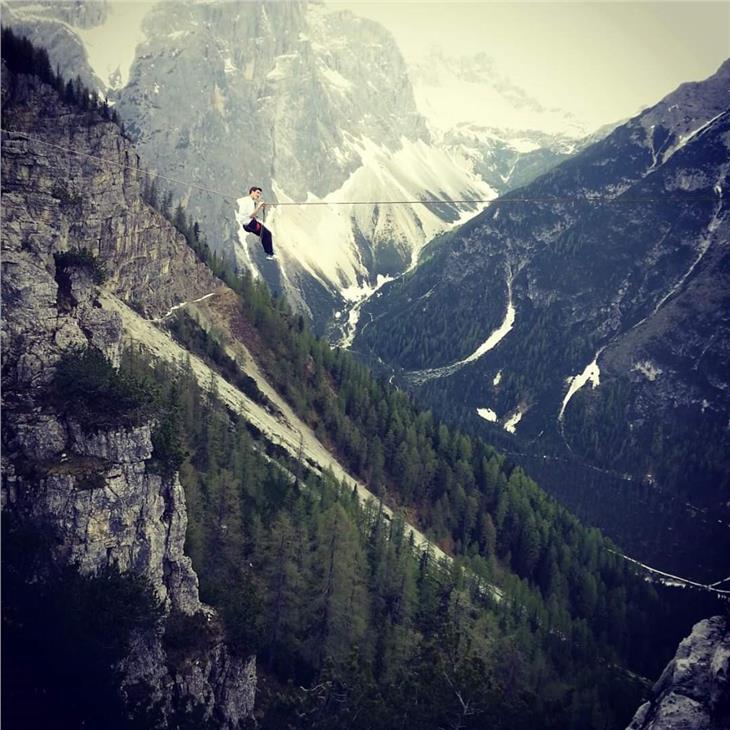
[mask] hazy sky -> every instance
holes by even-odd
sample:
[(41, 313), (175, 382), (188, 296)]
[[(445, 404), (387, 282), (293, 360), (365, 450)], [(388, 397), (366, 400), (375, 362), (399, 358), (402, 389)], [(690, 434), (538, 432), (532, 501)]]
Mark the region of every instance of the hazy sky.
[(700, 80), (712, 74), (730, 54), (730, 2), (459, 2), (450, 0), (413, 2), (352, 0), (345, 2), (326, 2), (327, 7), (348, 9), (384, 24), (392, 33), (406, 56), (419, 56), (434, 46), (440, 46), (446, 54), (457, 56), (483, 52), (493, 57), (507, 76), (544, 104), (560, 106), (595, 126), (634, 115), (641, 107), (653, 104), (684, 81)]
[[(730, 0), (719, 2), (556, 2), (548, 1), (526, 2), (466, 2), (455, 0), (349, 0), (342, 2), (323, 0), (326, 8), (345, 9), (377, 21), (389, 29), (406, 57), (422, 57), (430, 49), (439, 46), (444, 54), (456, 56), (485, 53), (495, 59), (503, 74), (543, 104), (568, 110), (592, 127), (633, 116), (643, 107), (652, 105), (684, 81), (701, 80), (714, 73), (723, 61), (730, 57)], [(150, 1), (112, 0), (113, 25), (85, 31), (85, 40), (99, 70), (112, 70), (120, 63), (128, 71), (137, 41), (141, 39), (140, 23)]]

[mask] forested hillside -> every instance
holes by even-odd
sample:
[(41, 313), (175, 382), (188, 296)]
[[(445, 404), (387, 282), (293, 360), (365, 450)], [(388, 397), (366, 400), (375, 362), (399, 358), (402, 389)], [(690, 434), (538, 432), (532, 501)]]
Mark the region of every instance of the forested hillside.
[[(389, 522), (375, 504), (364, 506), (348, 486), (309, 474), (296, 461), (274, 461), (243, 423), (219, 406), (214, 394), (200, 390), (190, 372), (158, 367), (155, 380), (163, 385), (162, 402), (167, 403), (167, 423), (178, 423), (185, 457), (179, 472), (187, 494), (189, 520), (187, 547), (201, 580), (201, 597), (221, 611), (227, 633), (242, 654), (258, 653), (260, 674), (259, 716), (262, 727), (332, 728), (467, 727), (524, 728), (623, 727), (646, 687), (613, 664), (620, 659), (608, 636), (600, 642), (584, 619), (571, 619), (555, 587), (550, 601), (542, 600), (539, 590), (497, 566), (490, 572), (476, 555), (445, 564), (415, 550), (402, 517)], [(659, 598), (639, 583), (635, 600), (650, 610), (661, 611)], [(190, 636), (182, 645), (179, 662), (195, 657), (195, 641)], [(131, 354), (126, 363), (135, 373), (149, 372), (143, 361)], [(585, 723), (592, 712), (603, 719), (596, 725)], [(648, 641), (640, 651), (646, 661), (651, 651)], [(616, 622), (614, 639), (623, 631)], [(500, 590), (489, 587), (497, 579)]]
[(725, 577), (730, 543), (728, 500), (728, 392), (730, 279), (728, 193), (730, 113), (730, 62), (726, 61), (706, 80), (683, 84), (662, 100), (520, 190), (506, 194), (473, 219), (429, 247), (421, 263), (408, 274), (382, 287), (362, 308), (359, 329), (353, 345), (358, 354), (394, 376), (444, 419), (526, 456), (544, 488), (625, 547), (633, 556), (662, 569), (709, 583)]
[[(352, 688), (369, 686), (387, 715), (396, 718), (402, 701), (390, 694), (390, 683), (418, 657), (406, 648), (424, 650), (432, 634), (420, 623), (424, 564), (429, 566), (440, 596), (442, 631), (449, 631), (455, 615), (446, 607), (466, 601), (477, 628), (463, 629), (468, 646), (507, 641), (513, 652), (529, 652), (517, 661), (534, 696), (521, 710), (509, 703), (493, 717), (510, 717), (504, 727), (584, 727), (588, 705), (603, 719), (618, 709), (632, 692), (611, 666), (623, 665), (648, 677), (655, 675), (690, 621), (718, 607), (714, 599), (696, 593), (676, 595), (644, 583), (596, 530), (588, 530), (546, 495), (514, 464), (483, 442), (448, 427), (417, 407), (409, 395), (376, 379), (346, 351), (334, 350), (311, 334), (304, 320), (248, 276), (236, 277), (224, 263), (209, 261), (240, 295), (240, 307), (229, 328), (203, 333), (193, 317), (181, 310), (170, 325), (172, 332), (225, 374), (232, 365), (225, 350), (233, 331), (242, 336), (271, 381), (345, 463), (405, 519), (420, 526), (457, 561), (454, 567), (440, 566), (403, 547), (403, 522), (388, 524), (375, 508), (359, 505), (346, 485), (311, 482), (302, 464), (288, 463), (285, 474), (263, 461), (254, 469), (246, 429), (194, 410), (185, 437), (192, 457), (181, 469), (195, 523), (189, 534), (190, 548), (201, 575), (224, 575), (221, 545), (230, 544), (233, 550), (232, 569), (246, 564), (248, 577), (259, 588), (265, 626), (260, 651), (272, 672), (272, 701), (281, 701), (281, 682), (292, 681), (330, 688), (340, 699), (327, 700), (333, 728), (366, 697)], [(347, 649), (358, 648), (358, 660), (350, 656), (349, 674), (336, 662), (345, 660), (341, 642), (328, 635), (349, 622)], [(502, 657), (475, 649), (479, 662), (492, 657), (483, 670), (498, 684), (503, 676)], [(340, 598), (331, 607), (306, 598), (333, 591), (337, 580), (342, 581)], [(208, 582), (201, 582), (223, 597), (230, 579)], [(315, 624), (322, 632), (315, 655), (309, 637)], [(396, 551), (395, 566), (378, 564), (390, 550)], [(429, 706), (422, 727), (448, 726), (445, 720), (431, 726), (426, 719), (437, 710)], [(379, 580), (386, 580), (395, 594), (384, 597)], [(327, 521), (318, 511), (336, 510), (339, 518)], [(597, 695), (577, 678), (589, 676), (589, 686), (603, 688)], [(539, 721), (526, 710), (532, 705), (541, 707)], [(328, 647), (335, 665), (322, 664)], [(409, 587), (409, 569), (415, 576), (413, 593)], [(221, 433), (215, 438), (210, 426), (217, 423)], [(336, 534), (319, 532), (327, 523)], [(196, 389), (175, 386), (176, 394)], [(383, 540), (383, 555), (373, 550)], [(383, 723), (363, 727), (400, 727)]]

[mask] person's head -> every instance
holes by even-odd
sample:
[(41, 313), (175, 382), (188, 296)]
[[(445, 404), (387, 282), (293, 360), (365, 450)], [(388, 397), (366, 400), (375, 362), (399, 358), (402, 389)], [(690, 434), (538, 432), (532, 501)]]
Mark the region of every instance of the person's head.
[(262, 188), (257, 186), (252, 186), (249, 190), (249, 196), (255, 199), (261, 198), (260, 197), (262, 193)]

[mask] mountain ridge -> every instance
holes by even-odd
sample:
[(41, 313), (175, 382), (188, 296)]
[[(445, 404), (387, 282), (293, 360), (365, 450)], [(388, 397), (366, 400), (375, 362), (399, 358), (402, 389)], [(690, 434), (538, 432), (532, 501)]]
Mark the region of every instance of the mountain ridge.
[[(52, 99), (52, 88), (26, 78), (3, 92), (5, 118), (16, 127), (3, 147), (4, 216), (3, 237), (4, 370), (3, 479), (4, 511), (42, 529), (46, 519), (62, 529), (59, 557), (81, 555), (84, 571), (103, 573), (110, 562), (126, 573), (140, 569), (177, 609), (143, 641), (135, 635), (121, 690), (129, 702), (142, 702), (148, 688), (161, 715), (146, 726), (165, 725), (170, 719), (235, 727), (252, 714), (255, 671), (250, 652), (259, 640), (268, 671), (304, 684), (278, 694), (267, 720), (273, 728), (281, 717), (314, 718), (303, 727), (322, 727), (322, 710), (300, 712), (320, 702), (321, 678), (347, 690), (348, 699), (325, 711), (325, 721), (352, 727), (353, 716), (386, 728), (417, 712), (421, 728), (465, 717), (488, 718), (496, 728), (543, 722), (547, 712), (558, 726), (597, 707), (602, 721), (617, 726), (641, 695), (641, 683), (608, 663), (616, 654), (649, 669), (659, 653), (651, 637), (671, 617), (654, 591), (605, 542), (539, 491), (523, 472), (484, 443), (436, 422), (400, 391), (371, 379), (364, 368), (311, 335), (303, 320), (248, 276), (238, 277), (202, 247), (195, 249), (241, 296), (223, 290), (211, 271), (200, 275), (197, 291), (183, 288), (201, 265), (187, 246), (199, 243), (173, 231), (141, 198), (141, 187), (122, 160), (135, 154), (117, 128), (79, 96), (74, 107)], [(256, 361), (295, 410), (334, 446), (350, 467), (430, 529), (460, 559), (447, 571), (426, 554), (416, 559), (400, 513), (388, 525), (377, 503), (359, 508), (349, 487), (306, 478), (292, 453), (302, 451), (291, 429), (288, 457), (256, 438), (257, 424), (278, 420), (259, 395), (248, 397), (213, 371), (230, 366), (226, 337), (194, 326), (176, 333), (190, 348), (175, 347), (160, 327), (183, 322), (186, 309), (199, 314), (204, 325), (222, 325), (227, 316), (243, 316), (264, 341)], [(90, 365), (132, 387), (137, 372), (154, 372), (166, 404), (155, 418), (135, 428), (130, 412), (117, 422), (103, 384), (90, 379)], [(23, 137), (38, 116), (36, 105), (63, 124), (39, 123), (48, 141), (78, 127), (79, 152), (98, 142), (116, 165), (100, 172), (96, 164), (54, 157), (52, 166)], [(134, 349), (118, 368), (125, 336), (190, 357), (177, 374), (162, 365), (152, 370)], [(249, 428), (188, 374), (195, 369), (261, 418)], [(102, 255), (111, 277), (103, 288), (94, 278), (99, 256), (77, 249), (102, 233)], [(182, 550), (186, 516), (188, 547), (203, 590), (220, 612), (201, 611), (190, 560)], [(481, 699), (475, 715), (453, 701), (453, 682)], [(465, 670), (429, 678), (428, 667), (443, 666), (453, 648)], [(350, 669), (353, 639), (370, 643), (364, 670)], [(24, 563), (15, 556), (14, 569), (30, 601), (38, 575), (17, 573)], [(650, 625), (625, 621), (635, 605), (646, 607)], [(32, 634), (27, 615), (5, 627)], [(483, 588), (494, 580), (502, 582), (503, 600)], [(23, 664), (25, 670), (57, 645), (51, 643)], [(414, 692), (422, 698), (416, 710), (403, 700)], [(551, 676), (558, 678), (546, 698), (541, 688)], [(127, 509), (121, 493), (135, 502), (140, 514)], [(503, 684), (508, 665), (523, 666)], [(367, 697), (349, 695), (354, 687), (367, 687)], [(47, 623), (57, 615), (43, 603)], [(595, 663), (597, 648), (608, 661)], [(93, 355), (98, 346), (110, 361)]]
[[(419, 392), (440, 409), (484, 432), (475, 409), (492, 409), (503, 426), (519, 415), (517, 430), (539, 455), (565, 452), (564, 437), (577, 438), (578, 453), (596, 466), (609, 467), (627, 447), (638, 478), (657, 479), (654, 467), (638, 466), (637, 436), (621, 440), (617, 402), (628, 410), (627, 388), (637, 389), (637, 400), (655, 404), (628, 418), (638, 430), (649, 428), (646, 415), (659, 408), (675, 425), (671, 391), (676, 391), (714, 433), (710, 421), (727, 409), (715, 364), (707, 377), (695, 378), (686, 354), (663, 372), (675, 371), (672, 389), (664, 389), (659, 378), (640, 375), (642, 362), (653, 360), (640, 352), (637, 332), (630, 337), (638, 345), (631, 364), (633, 375), (615, 380), (618, 358), (611, 353), (611, 342), (636, 327), (649, 331), (643, 320), (664, 316), (663, 307), (679, 313), (672, 300), (714, 261), (714, 268), (704, 288), (720, 306), (713, 311), (694, 303), (695, 314), (708, 320), (700, 329), (707, 334), (710, 316), (723, 331), (727, 221), (724, 193), (727, 188), (727, 112), (727, 77), (729, 66), (726, 62), (706, 84), (686, 84), (661, 102), (521, 190), (507, 195), (428, 252), (431, 259), (409, 276), (389, 284), (362, 311), (366, 325), (353, 343), (362, 354), (405, 371), (441, 367), (468, 355), (501, 322), (507, 307), (507, 279), (511, 276), (516, 321), (509, 334), (481, 360), (440, 381), (430, 380)], [(728, 357), (717, 337), (708, 346), (713, 364)], [(722, 460), (702, 466), (703, 485), (713, 481)], [(701, 319), (677, 338), (676, 352), (686, 348)], [(597, 465), (594, 460), (603, 443), (618, 442), (613, 462), (604, 450)], [(602, 390), (606, 359), (613, 363), (613, 385)], [(685, 438), (664, 436), (662, 449), (669, 453)], [(657, 115), (672, 107), (667, 128), (659, 125)], [(678, 99), (690, 95), (688, 109), (676, 106)], [(406, 338), (401, 323), (409, 311), (409, 334)], [(575, 404), (581, 405), (582, 427), (576, 419)], [(676, 484), (678, 465), (673, 475), (660, 477)], [(713, 493), (718, 499), (724, 489), (718, 484)], [(589, 442), (591, 435), (602, 434), (600, 441)], [(690, 324), (685, 305), (683, 321)]]

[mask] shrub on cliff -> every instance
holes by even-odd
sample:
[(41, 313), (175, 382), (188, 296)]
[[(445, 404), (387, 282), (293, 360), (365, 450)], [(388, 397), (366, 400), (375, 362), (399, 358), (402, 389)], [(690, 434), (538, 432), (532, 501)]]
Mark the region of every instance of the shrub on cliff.
[(104, 283), (107, 278), (107, 273), (102, 262), (87, 249), (83, 248), (55, 253), (54, 255), (57, 271), (61, 270), (65, 272), (72, 268), (78, 268), (85, 269), (89, 274), (95, 284), (100, 285)]
[(156, 387), (139, 377), (122, 370), (117, 371), (99, 350), (89, 347), (83, 350), (66, 353), (58, 363), (53, 386), (53, 397), (63, 411), (87, 426), (137, 425), (153, 416), (157, 398)]

